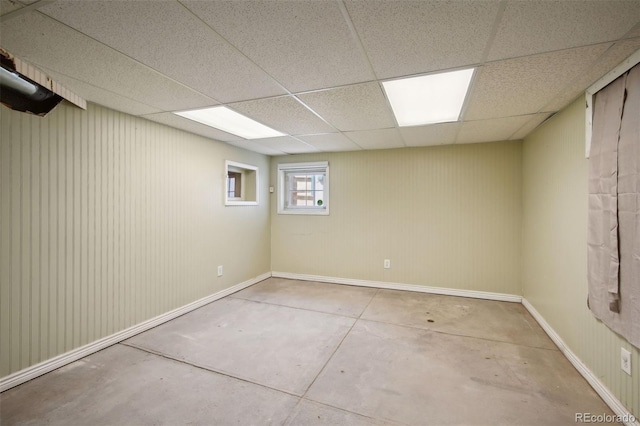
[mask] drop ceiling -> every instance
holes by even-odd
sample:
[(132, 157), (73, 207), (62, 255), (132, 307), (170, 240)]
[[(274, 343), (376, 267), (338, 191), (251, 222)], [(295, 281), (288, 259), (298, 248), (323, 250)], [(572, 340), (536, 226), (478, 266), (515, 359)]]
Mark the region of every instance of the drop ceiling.
[[(319, 0), (271, 1), (134, 0), (128, 1), (0, 0), (0, 46), (24, 61), (33, 64), (88, 101), (267, 155), (331, 151), (350, 151), (522, 139), (546, 119), (573, 101), (590, 85), (640, 48), (640, 1), (479, 1), (391, 1), (339, 1)], [(459, 122), (411, 127), (398, 127), (380, 83), (384, 80), (473, 67), (476, 71)], [(287, 136), (249, 141), (175, 115), (171, 112), (223, 105), (280, 131)]]

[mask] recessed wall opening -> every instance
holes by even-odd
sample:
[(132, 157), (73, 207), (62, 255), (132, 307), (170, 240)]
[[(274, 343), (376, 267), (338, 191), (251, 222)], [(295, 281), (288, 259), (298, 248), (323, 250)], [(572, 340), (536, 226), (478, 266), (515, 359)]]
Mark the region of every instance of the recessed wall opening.
[(259, 171), (258, 167), (251, 165), (227, 160), (225, 163), (225, 206), (244, 205), (258, 205), (258, 190), (259, 180), (258, 175)]

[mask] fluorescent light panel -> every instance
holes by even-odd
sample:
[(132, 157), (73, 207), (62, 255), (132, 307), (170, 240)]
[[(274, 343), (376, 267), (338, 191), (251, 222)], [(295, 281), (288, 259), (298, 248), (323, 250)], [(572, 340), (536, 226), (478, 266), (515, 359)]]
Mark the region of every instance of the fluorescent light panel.
[(389, 81), (382, 83), (399, 126), (412, 126), (457, 121), (459, 117), (470, 83), (474, 70), (473, 68), (462, 70)]
[(241, 137), (247, 139), (257, 139), (284, 136), (284, 134), (236, 112), (224, 106), (218, 106), (196, 110), (176, 112), (174, 114)]

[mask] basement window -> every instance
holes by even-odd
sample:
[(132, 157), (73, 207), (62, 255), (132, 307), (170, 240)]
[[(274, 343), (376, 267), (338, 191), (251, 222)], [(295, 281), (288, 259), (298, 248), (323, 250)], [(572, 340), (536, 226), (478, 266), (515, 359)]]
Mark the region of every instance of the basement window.
[(278, 165), (278, 214), (317, 215), (329, 215), (329, 162), (314, 162), (312, 163), (291, 163)]
[(258, 167), (242, 163), (227, 160), (225, 163), (225, 205), (229, 206), (240, 205), (258, 205), (258, 188), (259, 184), (258, 175)]

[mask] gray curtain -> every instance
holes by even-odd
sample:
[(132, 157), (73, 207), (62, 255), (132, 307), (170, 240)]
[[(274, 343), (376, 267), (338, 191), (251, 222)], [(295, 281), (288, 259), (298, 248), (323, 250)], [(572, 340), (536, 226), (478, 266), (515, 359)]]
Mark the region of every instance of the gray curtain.
[(636, 66), (597, 93), (594, 100), (593, 133), (589, 164), (588, 271), (589, 293), (589, 306), (595, 316), (635, 346), (640, 348), (640, 64)]

